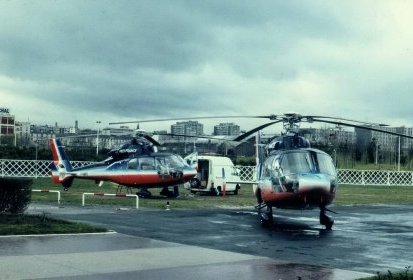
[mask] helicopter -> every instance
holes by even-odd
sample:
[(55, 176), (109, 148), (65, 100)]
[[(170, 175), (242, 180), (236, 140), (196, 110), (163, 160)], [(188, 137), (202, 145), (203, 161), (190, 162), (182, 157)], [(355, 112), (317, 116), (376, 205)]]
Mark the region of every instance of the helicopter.
[(362, 122), (354, 120), (340, 118), (319, 116), (305, 116), (295, 113), (289, 113), (281, 115), (270, 115), (265, 117), (272, 121), (253, 129), (235, 138), (234, 141), (239, 141), (269, 126), (283, 122), (284, 132), (280, 137), (273, 138), (263, 147), (259, 145), (259, 149), (264, 150), (258, 154), (262, 161), (257, 164), (257, 170), (256, 179), (253, 190), (257, 200), (256, 207), (261, 224), (267, 226), (273, 223), (273, 208), (300, 209), (320, 208), (319, 221), (328, 231), (332, 229), (334, 221), (326, 212), (336, 213), (326, 207), (334, 201), (338, 187), (338, 180), (336, 168), (330, 155), (319, 149), (311, 148), (309, 140), (299, 134), (299, 123), (304, 122), (318, 122), (370, 130), (413, 139), (413, 137), (377, 128), (387, 125)]
[[(71, 186), (75, 178), (93, 180), (100, 185), (105, 181), (113, 182), (123, 186), (141, 189), (137, 194), (141, 197), (150, 197), (151, 193), (148, 188), (162, 187), (160, 194), (169, 197), (175, 197), (179, 196), (179, 190), (178, 185), (188, 182), (192, 177), (196, 176), (197, 172), (193, 166), (189, 166), (181, 156), (170, 153), (163, 153), (157, 152), (156, 146), (161, 145), (148, 135), (143, 135), (139, 134), (128, 143), (118, 148), (112, 149), (109, 153), (109, 157), (103, 161), (95, 164), (77, 168), (73, 168), (65, 151), (64, 147), (59, 139), (51, 138), (49, 141), (54, 161), (50, 167), (54, 184), (62, 184), (65, 191)], [(173, 186), (173, 191), (168, 189)]]
[[(310, 123), (317, 122), (363, 129), (380, 132), (402, 137), (413, 139), (413, 136), (406, 135), (382, 129), (385, 124), (363, 122), (349, 119), (324, 116), (303, 115), (295, 113), (287, 113), (279, 115), (241, 116), (201, 117), (197, 119), (226, 118), (252, 118), (269, 119), (270, 121), (232, 139), (235, 142), (241, 141), (257, 133), (259, 139), (259, 131), (269, 126), (279, 123), (283, 123), (284, 131), (282, 135), (274, 138), (263, 146), (257, 138), (257, 167), (256, 178), (253, 182), (253, 192), (257, 201), (256, 207), (260, 221), (263, 226), (270, 226), (273, 222), (273, 208), (298, 209), (298, 210), (320, 208), (319, 221), (327, 230), (331, 230), (335, 220), (325, 212), (335, 212), (327, 208), (334, 201), (338, 188), (338, 182), (337, 171), (331, 156), (322, 150), (312, 148), (309, 140), (299, 134), (299, 126), (302, 121)], [(193, 177), (189, 182), (195, 186), (200, 183)], [(145, 122), (156, 121), (166, 121), (174, 119), (160, 119), (156, 120), (145, 120)]]

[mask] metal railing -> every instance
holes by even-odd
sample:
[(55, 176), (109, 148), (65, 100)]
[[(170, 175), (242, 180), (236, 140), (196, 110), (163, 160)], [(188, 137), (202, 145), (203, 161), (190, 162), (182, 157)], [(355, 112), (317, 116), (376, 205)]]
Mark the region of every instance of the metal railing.
[(134, 197), (136, 200), (136, 209), (139, 209), (139, 196), (137, 195), (128, 194), (120, 193), (114, 193), (116, 194), (110, 193), (83, 193), (82, 196), (82, 206), (85, 206), (85, 199), (86, 195), (93, 196), (104, 196), (121, 197)]
[[(338, 170), (338, 178), (339, 184), (360, 185), (366, 185), (409, 186), (413, 186), (413, 171), (364, 170), (340, 169)], [(43, 177), (50, 177), (50, 166), (53, 161), (37, 160), (10, 160), (2, 159), (0, 162), (0, 177), (30, 177), (34, 178)], [(250, 182), (255, 180), (256, 168), (255, 166), (236, 166), (237, 171), (241, 181)], [(96, 162), (78, 161), (72, 161), (71, 163), (73, 167), (80, 167), (93, 164)]]

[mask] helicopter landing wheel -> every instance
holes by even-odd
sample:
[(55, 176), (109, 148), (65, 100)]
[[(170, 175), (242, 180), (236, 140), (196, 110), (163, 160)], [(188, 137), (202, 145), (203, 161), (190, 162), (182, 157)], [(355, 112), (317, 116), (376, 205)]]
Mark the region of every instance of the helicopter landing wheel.
[(135, 194), (139, 196), (137, 197), (143, 198), (147, 198), (151, 196), (152, 195), (150, 191), (149, 191), (145, 188), (143, 188), (138, 192)]
[(170, 191), (168, 187), (163, 187), (160, 193), (160, 195), (161, 195), (165, 196), (169, 198), (175, 198), (179, 196), (179, 190), (178, 186), (174, 186), (173, 188), (173, 192), (171, 189)]
[(178, 186), (174, 186), (173, 189), (173, 197), (175, 198), (179, 197), (179, 187)]
[(329, 216), (325, 214), (326, 210), (323, 208), (321, 208), (320, 211), (320, 215), (319, 220), (320, 218), (320, 224), (325, 226), (326, 228), (326, 230), (331, 230), (334, 223), (334, 220)]
[(258, 216), (260, 220), (261, 225), (265, 227), (270, 225), (273, 224), (273, 215), (272, 206), (267, 205), (265, 202), (263, 203), (262, 203), (257, 206), (258, 212)]

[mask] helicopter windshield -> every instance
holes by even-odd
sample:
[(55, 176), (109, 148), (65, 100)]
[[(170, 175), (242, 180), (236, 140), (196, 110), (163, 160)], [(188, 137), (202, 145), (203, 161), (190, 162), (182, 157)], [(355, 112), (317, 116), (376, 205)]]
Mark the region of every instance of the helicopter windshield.
[(317, 170), (320, 173), (325, 173), (329, 175), (335, 176), (336, 174), (336, 170), (332, 160), (330, 156), (326, 154), (318, 153), (314, 153), (316, 152), (312, 153), (314, 162)]
[(185, 161), (179, 156), (175, 155), (168, 155), (166, 156), (156, 157), (156, 161), (158, 165), (170, 167), (168, 168), (174, 168), (179, 169), (185, 167), (186, 165)]
[(287, 153), (282, 156), (280, 163), (281, 171), (285, 174), (283, 175), (302, 173), (322, 173), (330, 175), (335, 177), (336, 171), (330, 156), (326, 154), (313, 151), (294, 151), (296, 152)]
[(291, 152), (293, 153), (288, 153), (283, 156), (280, 163), (281, 163), (281, 168), (284, 174), (309, 173), (313, 168), (307, 152)]

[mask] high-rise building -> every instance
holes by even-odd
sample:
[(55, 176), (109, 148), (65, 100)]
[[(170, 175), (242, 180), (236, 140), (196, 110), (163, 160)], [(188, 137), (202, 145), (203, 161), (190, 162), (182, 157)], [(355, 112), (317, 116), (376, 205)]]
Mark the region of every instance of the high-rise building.
[(177, 124), (171, 125), (171, 133), (174, 134), (178, 134), (192, 136), (200, 136), (204, 134), (203, 131), (203, 124), (202, 124), (197, 121), (186, 121), (184, 122), (178, 122), (176, 123)]
[(214, 126), (214, 135), (219, 135), (236, 136), (240, 134), (240, 126), (237, 125), (233, 123), (221, 123), (218, 125)]
[[(357, 132), (358, 137), (362, 137), (366, 143), (370, 143), (374, 140), (379, 145), (381, 150), (386, 151), (390, 151), (398, 149), (399, 143), (399, 137), (395, 135), (388, 134), (375, 131), (370, 131), (367, 133), (362, 129), (356, 129), (356, 134)], [(379, 129), (395, 133), (404, 134), (409, 136), (413, 136), (413, 127), (406, 127), (380, 127)], [(400, 137), (400, 149), (403, 151), (410, 151), (413, 147), (413, 140), (404, 137)]]

